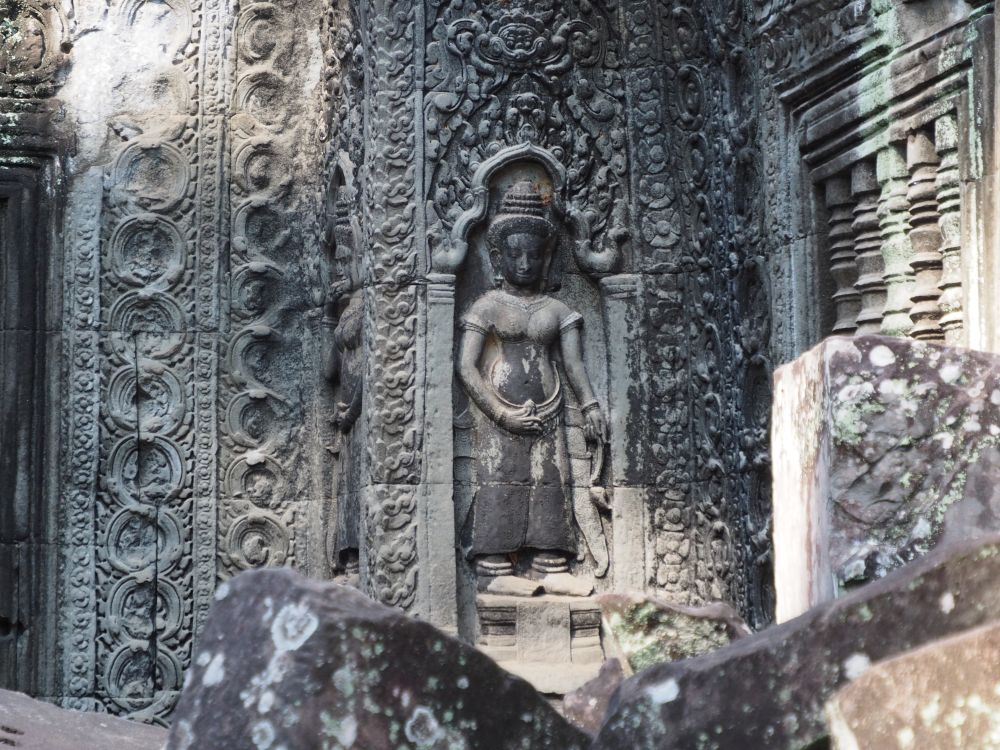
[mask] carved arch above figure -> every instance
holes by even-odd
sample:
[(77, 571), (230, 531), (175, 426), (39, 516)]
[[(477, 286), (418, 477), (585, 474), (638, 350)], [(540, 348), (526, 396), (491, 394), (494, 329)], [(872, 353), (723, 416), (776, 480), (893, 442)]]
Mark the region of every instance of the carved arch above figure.
[(464, 261), (468, 251), (470, 235), (474, 229), (487, 218), (492, 180), (505, 169), (521, 162), (533, 162), (541, 166), (552, 181), (552, 206), (556, 216), (572, 227), (572, 245), (573, 255), (581, 270), (591, 275), (607, 274), (616, 270), (621, 261), (621, 249), (616, 243), (602, 249), (595, 249), (587, 215), (582, 211), (569, 207), (566, 194), (566, 168), (550, 151), (530, 143), (521, 143), (501, 150), (478, 166), (472, 178), (472, 205), (457, 218), (445, 246), (432, 251), (431, 266), (436, 273), (454, 274)]

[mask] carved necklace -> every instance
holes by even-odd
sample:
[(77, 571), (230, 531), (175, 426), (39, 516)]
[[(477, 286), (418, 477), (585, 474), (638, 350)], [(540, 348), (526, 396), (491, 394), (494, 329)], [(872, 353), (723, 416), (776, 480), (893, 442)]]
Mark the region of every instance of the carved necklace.
[(516, 295), (511, 294), (503, 290), (500, 300), (501, 303), (513, 308), (519, 309), (531, 315), (548, 305), (552, 301), (548, 298), (543, 296), (540, 300), (526, 302)]

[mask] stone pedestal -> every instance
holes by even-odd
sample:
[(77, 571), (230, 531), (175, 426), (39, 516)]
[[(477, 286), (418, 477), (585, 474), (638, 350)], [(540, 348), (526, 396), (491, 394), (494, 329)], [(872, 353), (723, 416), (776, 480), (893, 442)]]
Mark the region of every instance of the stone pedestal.
[(478, 647), (510, 672), (525, 679), (542, 693), (562, 695), (572, 691), (597, 676), (604, 658), (601, 636), (601, 609), (595, 597), (577, 597), (548, 595), (528, 597), (480, 594), (476, 601), (480, 627)]
[(851, 587), (879, 578), (945, 541), (968, 539), (1000, 528), (1000, 490), (995, 479), (1000, 460), (1000, 358), (989, 354), (895, 338), (864, 336), (855, 338), (831, 338), (776, 373), (773, 426), (775, 575), (778, 619), (783, 622)]

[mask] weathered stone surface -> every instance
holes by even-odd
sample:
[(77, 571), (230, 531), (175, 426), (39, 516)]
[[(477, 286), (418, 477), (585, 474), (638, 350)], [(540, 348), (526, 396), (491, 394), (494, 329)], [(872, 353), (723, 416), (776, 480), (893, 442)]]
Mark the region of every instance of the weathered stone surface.
[(775, 522), (774, 531), (778, 619), (784, 620), (855, 585), (878, 578), (945, 541), (969, 538), (1000, 529), (1000, 492), (996, 480), (1000, 460), (1000, 356), (882, 336), (830, 339), (776, 373), (776, 399), (773, 425)]
[(563, 698), (562, 712), (568, 721), (591, 735), (596, 735), (602, 725), (614, 693), (625, 678), (625, 673), (620, 662), (616, 657), (605, 661), (596, 677)]
[(751, 632), (735, 610), (726, 604), (720, 603), (698, 607), (690, 607), (672, 604), (653, 596), (616, 594), (606, 594), (599, 597), (607, 639), (614, 641), (606, 646), (607, 650), (626, 659), (629, 673), (637, 672), (660, 663), (694, 657), (709, 652)]
[(63, 709), (48, 703), (30, 698), (23, 694), (0, 689), (0, 747), (15, 747), (24, 750), (160, 750), (167, 736), (166, 730), (106, 715)]
[(689, 660), (655, 666), (626, 681), (618, 691), (595, 746), (604, 750), (719, 750), (755, 748), (778, 750), (806, 747), (826, 736), (823, 708), (827, 698), (873, 663), (952, 634), (1000, 619), (1000, 536), (987, 541), (935, 550), (926, 557), (836, 601), (817, 607), (796, 619), (735, 642), (711, 654)]
[[(834, 750), (859, 750), (865, 748), (908, 750), (931, 748), (935, 750), (983, 750), (1000, 747), (1000, 625), (993, 624), (929, 644), (908, 653), (873, 665), (859, 677), (838, 691), (826, 705)], [(951, 606), (948, 600), (942, 600), (941, 607)]]
[(429, 625), (370, 600), (352, 588), (308, 580), (286, 569), (245, 573), (220, 589), (181, 697), (167, 746), (168, 750), (226, 747), (284, 748), (294, 750), (319, 747), (380, 749), (399, 748), (561, 748), (585, 748), (586, 736), (569, 724), (527, 683), (502, 671), (491, 659)]

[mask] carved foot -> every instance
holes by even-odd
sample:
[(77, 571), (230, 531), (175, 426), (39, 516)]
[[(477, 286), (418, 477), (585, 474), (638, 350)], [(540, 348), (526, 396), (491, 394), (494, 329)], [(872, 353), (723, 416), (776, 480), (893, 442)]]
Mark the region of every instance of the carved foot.
[(543, 592), (543, 583), (511, 575), (479, 578), (478, 583), (479, 592), (502, 595), (530, 597)]
[(549, 594), (586, 597), (594, 592), (594, 583), (591, 578), (584, 576), (576, 576), (569, 573), (554, 573), (544, 577), (541, 582), (545, 592)]

